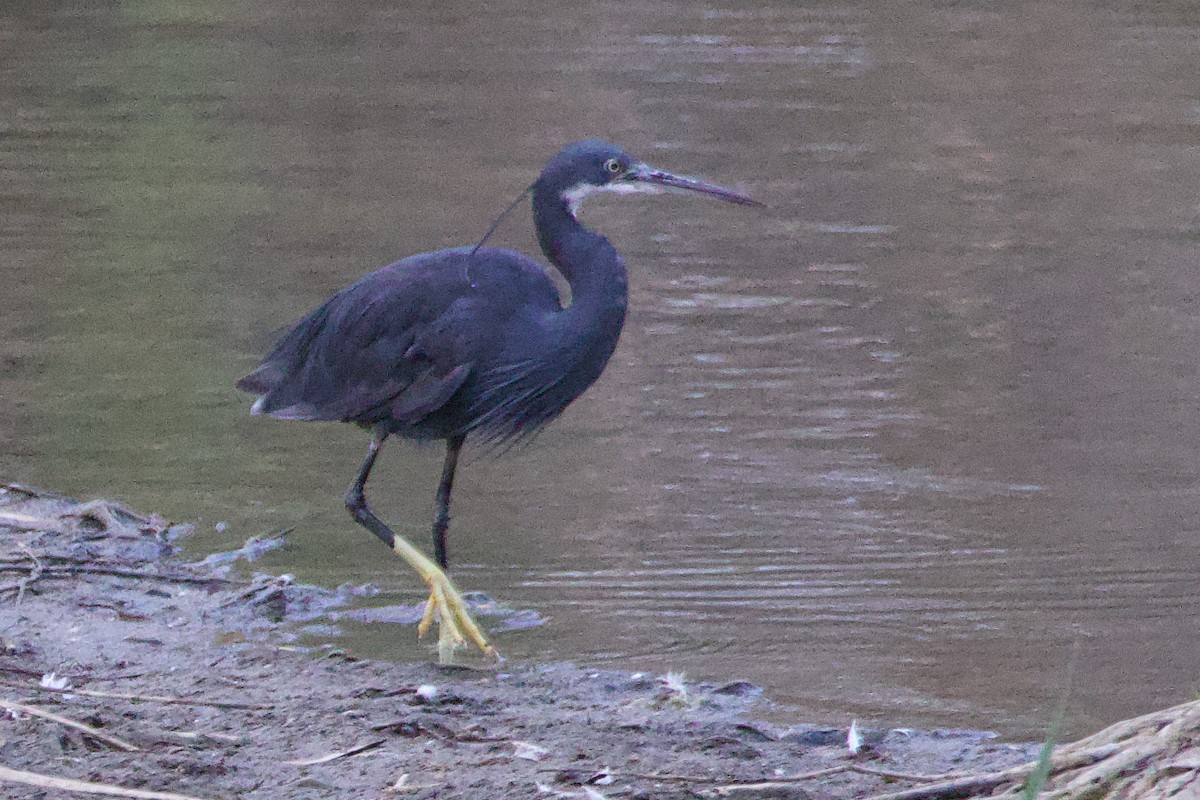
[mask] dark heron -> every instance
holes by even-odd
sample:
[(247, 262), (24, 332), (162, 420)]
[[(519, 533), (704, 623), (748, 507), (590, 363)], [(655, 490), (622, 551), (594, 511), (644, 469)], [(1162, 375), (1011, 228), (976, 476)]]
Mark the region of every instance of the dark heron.
[[(533, 217), (541, 250), (570, 286), (571, 304), (564, 308), (555, 285), (542, 265), (518, 252), (478, 245), (413, 255), (369, 274), (340, 291), (297, 323), (254, 372), (238, 381), (237, 388), (260, 395), (251, 412), (289, 420), (333, 420), (355, 423), (373, 432), (368, 454), (344, 499), (351, 516), (407, 561), (431, 587), (418, 634), (423, 635), (437, 615), (440, 626), (439, 652), (443, 662), (466, 635), (486, 653), (496, 653), (469, 614), (462, 597), (447, 576), (446, 538), (452, 485), (460, 451), (467, 439), (503, 444), (528, 437), (557, 416), (599, 377), (615, 348), (627, 313), (627, 273), (609, 240), (581, 225), (576, 216), (581, 202), (592, 193), (691, 190), (737, 204), (758, 205), (751, 198), (711, 184), (651, 168), (612, 144), (588, 139), (562, 148), (523, 195), (532, 194)], [(378, 519), (366, 503), (364, 488), (383, 442), (392, 434), (415, 440), (446, 440), (446, 455), (436, 498), (432, 528), (436, 564)]]

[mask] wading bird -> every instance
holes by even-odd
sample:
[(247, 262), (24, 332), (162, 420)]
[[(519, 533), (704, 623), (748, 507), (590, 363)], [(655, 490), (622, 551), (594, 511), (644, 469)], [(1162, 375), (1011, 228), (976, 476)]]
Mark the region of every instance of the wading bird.
[[(615, 348), (626, 316), (627, 271), (611, 243), (576, 220), (581, 202), (591, 194), (689, 190), (739, 204), (760, 205), (746, 196), (718, 186), (654, 169), (611, 144), (589, 139), (567, 146), (554, 156), (518, 201), (531, 193), (535, 226), (542, 252), (570, 285), (571, 301), (565, 308), (545, 267), (521, 253), (479, 245), (417, 254), (368, 274), (337, 293), (295, 325), (254, 372), (238, 381), (237, 388), (260, 395), (251, 412), (288, 420), (330, 420), (356, 423), (373, 433), (367, 456), (344, 497), (350, 516), (410, 563), (432, 591), (418, 630), (424, 636), (435, 617), (439, 620), (439, 659), (445, 662), (465, 636), (487, 653), (495, 654), (447, 575), (446, 539), (452, 485), (460, 450), (468, 438), (496, 444), (520, 440), (555, 418), (599, 377)], [(433, 533), (435, 563), (377, 518), (367, 504), (364, 488), (383, 442), (393, 434), (413, 440), (446, 440), (446, 455), (436, 497)]]

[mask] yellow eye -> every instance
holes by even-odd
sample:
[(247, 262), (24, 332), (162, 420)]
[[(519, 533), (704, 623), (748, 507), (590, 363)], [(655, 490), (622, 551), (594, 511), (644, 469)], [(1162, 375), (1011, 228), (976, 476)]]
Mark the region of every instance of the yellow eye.
[(619, 160), (612, 158), (605, 161), (604, 167), (608, 172), (614, 175), (622, 171), (622, 166)]

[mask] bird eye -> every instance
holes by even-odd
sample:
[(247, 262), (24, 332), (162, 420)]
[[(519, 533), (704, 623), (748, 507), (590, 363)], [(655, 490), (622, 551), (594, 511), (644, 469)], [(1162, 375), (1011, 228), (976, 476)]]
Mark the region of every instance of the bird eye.
[(622, 166), (619, 160), (612, 157), (605, 162), (604, 167), (608, 172), (614, 175), (622, 171)]

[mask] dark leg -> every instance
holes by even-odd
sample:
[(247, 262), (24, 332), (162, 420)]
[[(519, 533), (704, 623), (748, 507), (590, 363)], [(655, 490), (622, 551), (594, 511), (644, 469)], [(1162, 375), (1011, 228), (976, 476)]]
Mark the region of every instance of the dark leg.
[(394, 533), (389, 527), (376, 517), (369, 507), (365, 497), (365, 485), (387, 434), (383, 434), (372, 438), (367, 456), (360, 469), (353, 484), (345, 491), (344, 498), (347, 509), (354, 520), (374, 534), (390, 548), (394, 548), (396, 537)]
[[(455, 644), (469, 638), (485, 653), (497, 655), (469, 614), (460, 592), (453, 585), (442, 569), (405, 539), (397, 535), (370, 511), (365, 498), (365, 484), (387, 434), (377, 434), (372, 440), (367, 455), (353, 483), (346, 491), (344, 497), (347, 508), (353, 519), (376, 536), (413, 567), (431, 589), (431, 595), (417, 632), (423, 636), (436, 618), (440, 621), (439, 661), (450, 664)], [(438, 498), (440, 511), (435, 524), (435, 532), (439, 526), (442, 534), (439, 556), (444, 559), (444, 536), (448, 518), (449, 495), (458, 451), (463, 441), (451, 440)]]
[(458, 436), (447, 439), (447, 449), (440, 482), (437, 492), (434, 522), (432, 531), (436, 561), (443, 570), (448, 570), (448, 558), (446, 546), (446, 536), (450, 519), (449, 510), (453, 482), (459, 454), (466, 437)]

